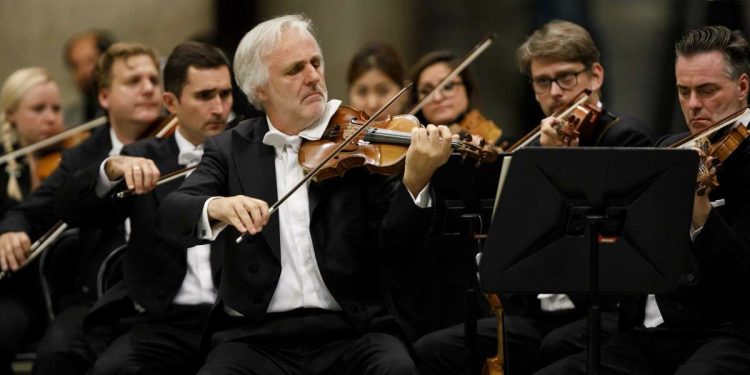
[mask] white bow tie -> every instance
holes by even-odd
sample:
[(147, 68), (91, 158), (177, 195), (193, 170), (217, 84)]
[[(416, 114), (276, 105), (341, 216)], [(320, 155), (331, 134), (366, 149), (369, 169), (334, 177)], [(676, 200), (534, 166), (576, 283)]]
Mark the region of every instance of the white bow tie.
[(292, 148), (296, 154), (299, 150), (299, 148), (302, 140), (300, 136), (284, 135), (279, 133), (273, 132), (269, 132), (264, 135), (263, 143), (267, 145), (272, 146), (276, 148), (281, 151), (287, 146)]
[(185, 166), (190, 166), (197, 165), (200, 161), (203, 153), (203, 149), (192, 149), (188, 150), (181, 150), (178, 156), (178, 164)]

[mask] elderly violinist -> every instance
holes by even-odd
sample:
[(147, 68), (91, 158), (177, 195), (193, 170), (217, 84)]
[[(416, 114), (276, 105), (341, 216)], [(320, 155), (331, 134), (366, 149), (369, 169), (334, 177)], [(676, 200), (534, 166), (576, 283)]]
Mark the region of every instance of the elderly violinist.
[[(224, 262), (218, 303), (208, 320), (211, 349), (199, 374), (272, 374), (295, 373), (322, 374), (414, 374), (417, 370), (404, 344), (397, 337), (400, 329), (386, 311), (381, 266), (407, 256), (426, 227), (432, 212), (428, 184), (432, 174), (450, 156), (450, 133), (446, 127), (414, 128), (402, 177), (377, 175), (362, 169), (351, 169), (343, 177), (305, 184), (271, 215), (269, 205), (283, 195), (304, 176), (297, 158), (300, 142), (319, 138), (341, 102), (328, 99), (321, 50), (311, 31), (311, 22), (301, 16), (289, 15), (262, 22), (245, 35), (235, 56), (234, 67), (239, 84), (253, 105), (265, 111), (266, 117), (248, 120), (207, 142), (201, 163), (180, 188), (168, 196), (159, 208), (161, 233), (184, 247), (214, 240), (213, 251), (222, 251)], [(240, 233), (248, 234), (239, 244), (235, 241)]]
[[(750, 266), (750, 199), (747, 194), (750, 183), (750, 143), (742, 142), (720, 167), (717, 175), (719, 186), (706, 194), (696, 191), (691, 227), (685, 234), (693, 243), (687, 270), (673, 294), (645, 296), (622, 302), (619, 326), (627, 328), (602, 343), (602, 372), (610, 374), (747, 374), (750, 370), (750, 304), (747, 298)], [(748, 106), (750, 83), (750, 48), (746, 39), (739, 31), (732, 31), (722, 26), (708, 26), (686, 32), (676, 44), (675, 76), (679, 100), (690, 134), (695, 134)], [(581, 353), (561, 360), (542, 370), (542, 374), (585, 374), (585, 354)], [(670, 145), (688, 135), (684, 133), (664, 138), (659, 145)]]
[[(97, 66), (98, 100), (107, 113), (108, 125), (97, 129), (81, 144), (64, 152), (60, 165), (55, 172), (17, 206), (6, 213), (0, 224), (0, 263), (3, 269), (17, 270), (28, 255), (32, 239), (37, 239), (54, 225), (60, 218), (55, 212), (54, 195), (74, 171), (98, 164), (108, 156), (118, 154), (124, 144), (132, 143), (158, 119), (161, 110), (158, 57), (151, 48), (137, 43), (118, 43), (111, 46), (100, 59)], [(122, 230), (114, 226), (93, 230), (80, 230), (81, 246), (76, 247), (72, 269), (66, 270), (74, 280), (74, 290), (61, 291), (59, 300), (55, 301), (59, 311), (49, 326), (39, 345), (34, 369), (37, 374), (81, 374), (88, 367), (80, 368), (81, 364), (86, 362), (81, 327), (84, 315), (96, 299), (95, 281), (99, 265), (108, 252), (124, 241)]]

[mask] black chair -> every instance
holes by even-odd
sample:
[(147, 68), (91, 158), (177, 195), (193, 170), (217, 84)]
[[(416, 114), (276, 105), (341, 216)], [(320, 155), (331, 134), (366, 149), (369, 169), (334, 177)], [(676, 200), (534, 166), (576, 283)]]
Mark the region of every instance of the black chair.
[(123, 244), (112, 250), (108, 256), (104, 260), (100, 266), (97, 276), (97, 295), (100, 299), (104, 293), (113, 285), (123, 279), (122, 264), (127, 244)]
[(44, 299), (49, 319), (52, 320), (59, 310), (59, 296), (73, 291), (75, 278), (70, 275), (70, 270), (75, 268), (77, 256), (76, 249), (80, 247), (79, 232), (78, 228), (72, 228), (64, 231), (53, 245), (41, 254), (39, 264), (40, 277)]

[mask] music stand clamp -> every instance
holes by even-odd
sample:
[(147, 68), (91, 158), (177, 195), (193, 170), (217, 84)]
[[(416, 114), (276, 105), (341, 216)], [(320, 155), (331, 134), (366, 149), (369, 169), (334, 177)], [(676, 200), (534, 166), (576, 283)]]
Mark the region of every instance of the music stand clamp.
[(481, 285), (485, 291), (496, 293), (580, 293), (590, 295), (588, 331), (588, 368), (590, 374), (597, 374), (599, 366), (600, 293), (619, 294), (645, 294), (666, 292), (677, 282), (684, 269), (690, 246), (689, 235), (698, 157), (694, 151), (666, 149), (584, 148), (571, 149), (527, 148), (514, 153), (506, 179), (499, 184), (499, 197), (480, 266)]

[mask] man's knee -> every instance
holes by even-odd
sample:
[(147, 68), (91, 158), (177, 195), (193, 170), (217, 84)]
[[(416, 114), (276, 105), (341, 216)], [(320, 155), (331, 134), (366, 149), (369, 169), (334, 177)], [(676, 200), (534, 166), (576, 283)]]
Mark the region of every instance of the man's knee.
[(370, 348), (371, 354), (364, 356), (370, 358), (366, 367), (368, 368), (367, 373), (382, 374), (417, 374), (417, 368), (404, 343), (395, 337), (384, 333), (370, 333), (365, 336), (365, 340)]

